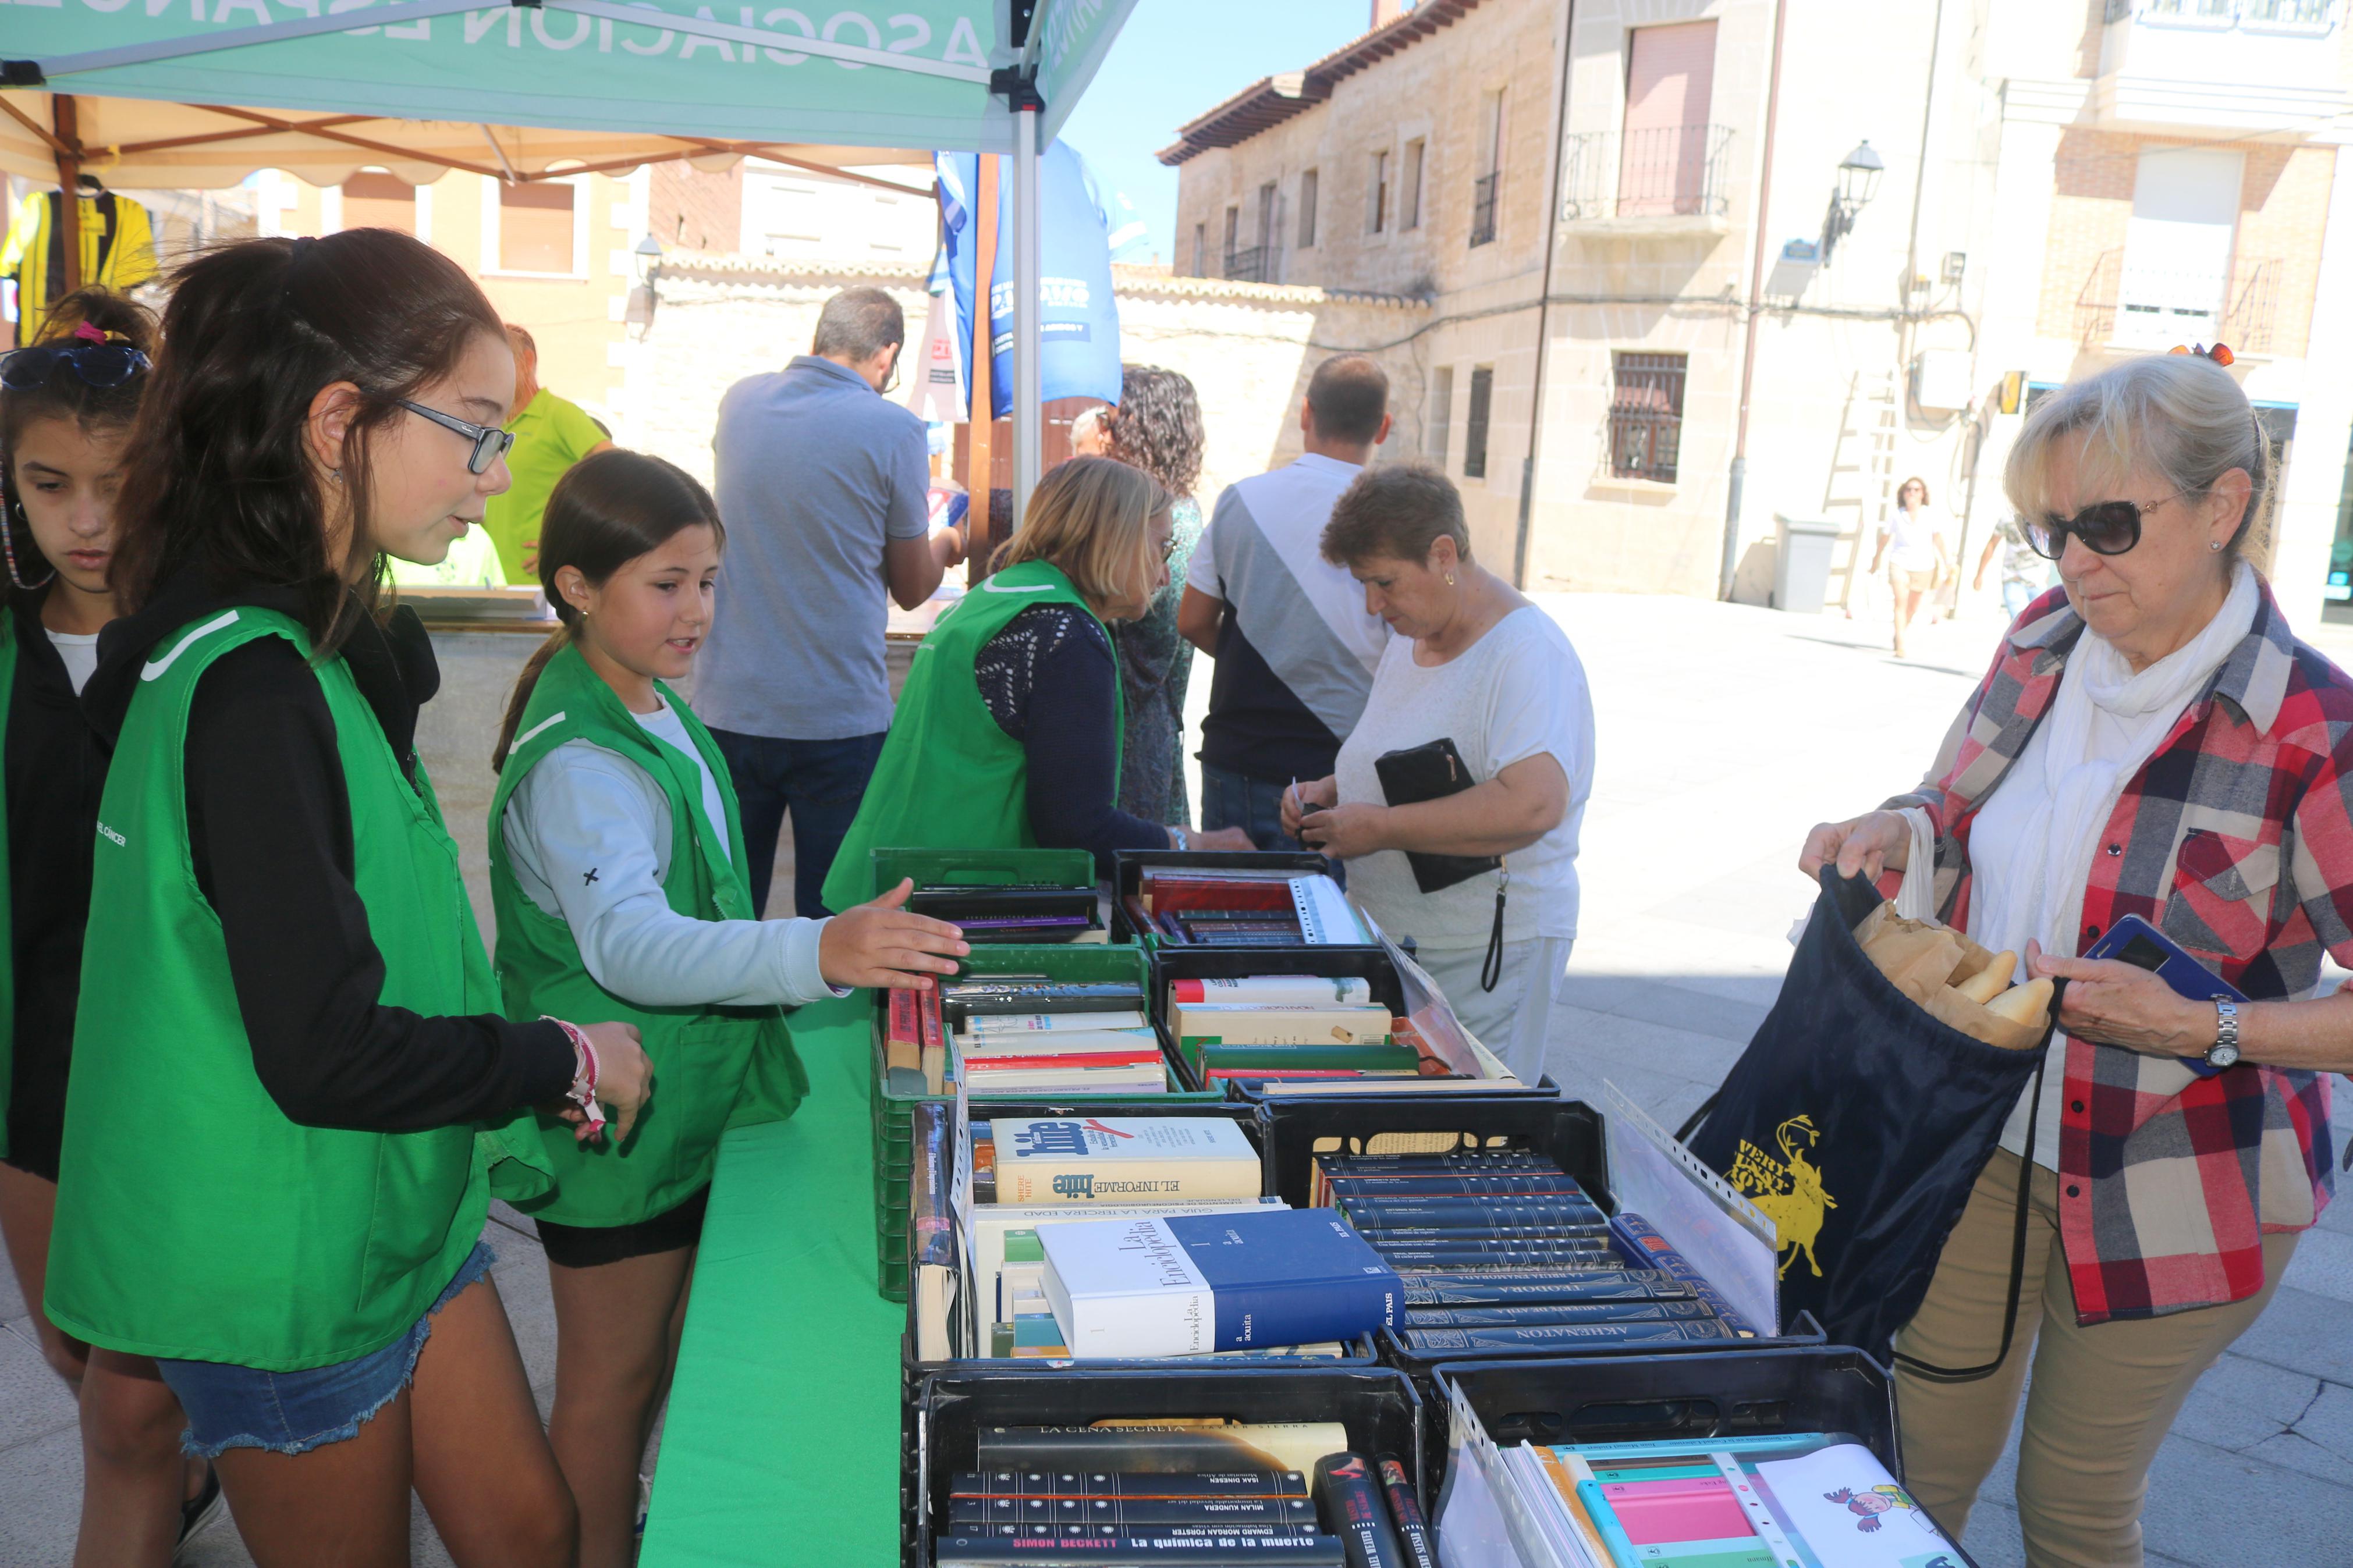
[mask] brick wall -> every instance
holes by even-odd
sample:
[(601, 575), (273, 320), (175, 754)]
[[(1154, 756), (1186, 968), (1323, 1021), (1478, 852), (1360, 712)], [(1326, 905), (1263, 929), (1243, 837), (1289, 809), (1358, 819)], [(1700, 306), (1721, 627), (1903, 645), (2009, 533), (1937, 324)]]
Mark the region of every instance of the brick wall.
[(649, 233), (667, 248), (730, 255), (741, 247), (744, 177), (740, 163), (719, 174), (704, 173), (683, 161), (653, 165), (649, 205)]
[[(2306, 354), (2334, 170), (2336, 149), (2319, 146), (2291, 147), (2250, 143), (2242, 190), (2237, 265), (2230, 304), (2234, 309), (2253, 290), (2268, 300), (2268, 342), (2259, 338), (2247, 346), (2277, 358), (2300, 358)], [(2268, 263), (2268, 276), (2258, 279), (2255, 268)], [(2244, 333), (2245, 326), (2234, 320), (2228, 329)]]
[(2063, 134), (2054, 164), (2054, 184), (2050, 233), (2044, 254), (2037, 328), (2042, 336), (2065, 340), (2079, 338), (2078, 303), (2105, 252), (2121, 251), (2125, 244), (2140, 148), (2147, 139), (2134, 135), (2070, 128)]

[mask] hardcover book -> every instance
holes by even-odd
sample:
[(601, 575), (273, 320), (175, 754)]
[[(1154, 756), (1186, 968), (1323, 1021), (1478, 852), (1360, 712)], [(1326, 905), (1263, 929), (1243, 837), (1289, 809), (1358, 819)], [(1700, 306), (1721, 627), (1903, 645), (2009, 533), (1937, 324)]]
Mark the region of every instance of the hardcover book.
[(1017, 1205), (1233, 1200), (1259, 1197), (1263, 1179), (1260, 1153), (1235, 1121), (1223, 1117), (1104, 1118), (1071, 1117), (994, 1121), (998, 1201)]

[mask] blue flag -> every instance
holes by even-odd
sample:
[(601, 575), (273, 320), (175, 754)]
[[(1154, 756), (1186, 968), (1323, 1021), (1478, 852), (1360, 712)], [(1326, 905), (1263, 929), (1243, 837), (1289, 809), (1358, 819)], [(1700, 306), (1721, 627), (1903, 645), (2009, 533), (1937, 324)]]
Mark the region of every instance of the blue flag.
[[(1115, 403), (1122, 386), (1120, 339), (1110, 264), (1109, 219), (1101, 193), (1079, 154), (1059, 141), (1048, 147), (1039, 158), (1042, 240), (1040, 322), (1042, 398), (1092, 396)], [(967, 390), (973, 330), (975, 252), (978, 242), (971, 206), (977, 185), (977, 155), (944, 153), (934, 155), (949, 271), (956, 309), (958, 361)], [(992, 417), (1008, 417), (1012, 408), (1014, 310), (1014, 182), (1008, 167), (998, 177), (998, 230), (991, 284)]]

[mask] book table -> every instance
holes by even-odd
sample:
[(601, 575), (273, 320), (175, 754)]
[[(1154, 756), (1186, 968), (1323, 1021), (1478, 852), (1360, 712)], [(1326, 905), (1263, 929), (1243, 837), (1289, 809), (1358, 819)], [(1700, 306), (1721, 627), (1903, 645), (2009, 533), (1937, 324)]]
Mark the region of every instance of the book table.
[(642, 1568), (716, 1568), (799, 1562), (886, 1565), (899, 1559), (900, 1345), (906, 1310), (879, 1297), (873, 1222), (869, 999), (862, 994), (807, 1005), (791, 1015), (792, 1036), (811, 1083), (808, 1095), (791, 1120), (733, 1129), (722, 1141), (664, 1432), (641, 1560)]

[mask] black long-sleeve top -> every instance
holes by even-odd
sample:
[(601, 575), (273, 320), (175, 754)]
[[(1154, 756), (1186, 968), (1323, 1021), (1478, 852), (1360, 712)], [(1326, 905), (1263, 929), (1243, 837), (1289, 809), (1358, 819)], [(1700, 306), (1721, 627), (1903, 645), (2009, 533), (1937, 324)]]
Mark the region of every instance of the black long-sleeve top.
[[(408, 1131), (506, 1116), (520, 1106), (558, 1099), (574, 1078), (574, 1055), (565, 1033), (552, 1022), (512, 1023), (494, 1014), (434, 1017), (378, 1003), (386, 974), (355, 885), (354, 828), (332, 719), (318, 680), (292, 644), (273, 637), (246, 644), (216, 660), (196, 684), (185, 747), (190, 844), (198, 884), (221, 921), (232, 980), (259, 1079), (282, 1111), (299, 1124), (365, 1131)], [(417, 780), (414, 742), (417, 709), (438, 690), (438, 672), (422, 624), (404, 609), (385, 627), (364, 622), (342, 652), (409, 782)], [(299, 611), (268, 592), (210, 595), (178, 583), (144, 613), (109, 630), (88, 700), (105, 733), (115, 734), (139, 666), (154, 642), (211, 609), (248, 604)]]
[(1027, 761), (1026, 804), (1032, 834), (1042, 847), (1087, 849), (1103, 875), (1113, 874), (1113, 852), (1124, 848), (1166, 848), (1170, 841), (1166, 827), (1120, 811), (1114, 805), (1119, 732), (1113, 721), (1118, 674), (1110, 643), (1094, 618), (1067, 605), (1047, 604), (1025, 609), (984, 646), (974, 667), (984, 702), (1001, 729), (1024, 746)]

